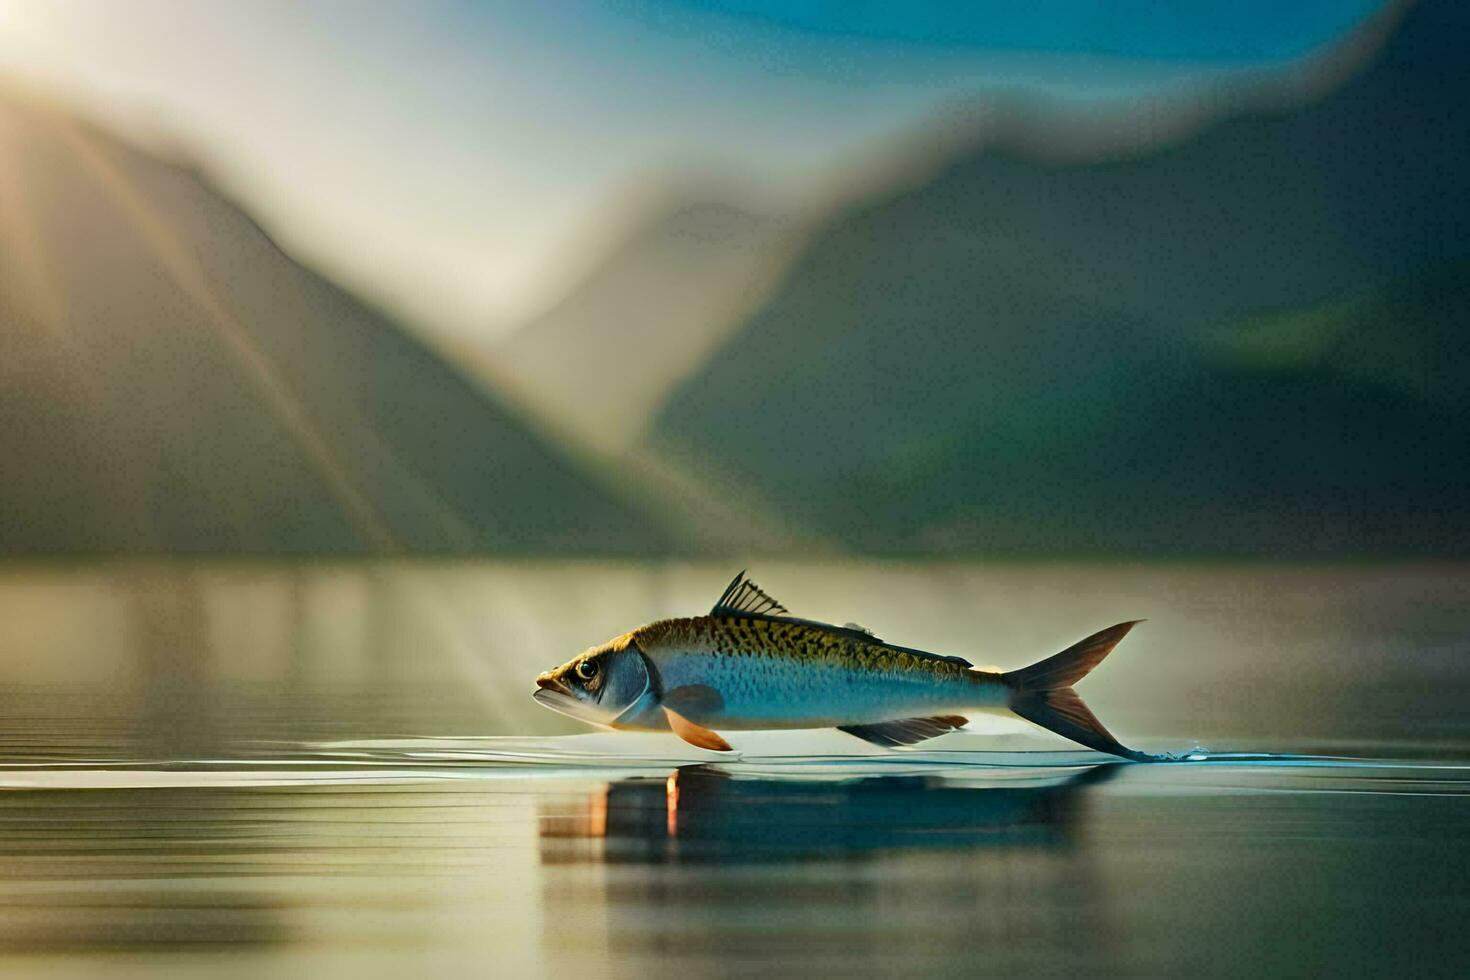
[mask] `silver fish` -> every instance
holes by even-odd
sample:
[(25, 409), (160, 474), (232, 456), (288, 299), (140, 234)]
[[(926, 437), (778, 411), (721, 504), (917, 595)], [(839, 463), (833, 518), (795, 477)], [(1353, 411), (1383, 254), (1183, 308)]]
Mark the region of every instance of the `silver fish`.
[(656, 621), (615, 638), (537, 677), (536, 701), (583, 721), (618, 729), (672, 731), (687, 742), (706, 749), (731, 750), (719, 730), (835, 728), (875, 744), (892, 747), (916, 743), (963, 727), (975, 711), (1007, 711), (1090, 748), (1135, 760), (1152, 758), (1118, 743), (1071, 688), (1106, 656), (1138, 621), (1119, 623), (1031, 666), (1006, 672), (977, 669), (966, 660), (886, 643), (859, 626), (837, 626), (795, 617), (740, 572), (706, 616)]

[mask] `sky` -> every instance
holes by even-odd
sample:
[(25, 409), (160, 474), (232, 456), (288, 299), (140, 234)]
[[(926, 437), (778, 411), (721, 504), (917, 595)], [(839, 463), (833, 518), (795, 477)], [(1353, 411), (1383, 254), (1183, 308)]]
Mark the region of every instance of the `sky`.
[(1072, 100), (1135, 98), (1210, 73), (1288, 62), (1337, 37), (1376, 8), (1380, 0), (1217, 0), (1038, 0), (958, 4), (921, 0), (901, 4), (815, 0), (663, 0), (508, 2), (308, 0), (0, 0), (0, 79), (53, 95), (114, 126), (182, 149), (296, 255), (421, 327), (488, 342), (556, 299), (658, 189), (699, 183), (758, 206), (789, 207), (820, 197), (850, 172), (944, 108), (998, 87)]

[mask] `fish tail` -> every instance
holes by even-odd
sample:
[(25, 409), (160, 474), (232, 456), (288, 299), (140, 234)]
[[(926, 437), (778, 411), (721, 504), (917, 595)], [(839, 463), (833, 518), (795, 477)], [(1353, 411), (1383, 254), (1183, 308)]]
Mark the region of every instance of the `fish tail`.
[(1090, 748), (1137, 761), (1150, 760), (1151, 756), (1123, 746), (1097, 719), (1072, 687), (1098, 665), (1138, 621), (1119, 624), (1094, 634), (1053, 656), (1024, 668), (1004, 673), (1000, 677), (1001, 682), (1011, 689), (1007, 705), (1012, 712), (1033, 723)]

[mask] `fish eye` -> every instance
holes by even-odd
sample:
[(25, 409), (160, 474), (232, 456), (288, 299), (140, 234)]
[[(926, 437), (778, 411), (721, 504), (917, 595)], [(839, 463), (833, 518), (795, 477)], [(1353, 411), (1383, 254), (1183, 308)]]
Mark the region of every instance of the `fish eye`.
[(596, 663), (592, 661), (583, 661), (576, 666), (575, 670), (578, 676), (584, 680), (590, 680), (595, 677), (598, 671), (598, 667)]

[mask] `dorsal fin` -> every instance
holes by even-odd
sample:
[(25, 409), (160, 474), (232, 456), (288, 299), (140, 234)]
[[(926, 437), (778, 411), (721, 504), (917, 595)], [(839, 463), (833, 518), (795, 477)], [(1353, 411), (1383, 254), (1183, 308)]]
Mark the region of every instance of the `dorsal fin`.
[(917, 657), (954, 663), (967, 667), (972, 666), (968, 660), (885, 643), (869, 630), (855, 624), (840, 626), (814, 620), (792, 617), (784, 606), (766, 593), (746, 577), (746, 573), (743, 569), (732, 581), (710, 612), (711, 616), (742, 617), (782, 621), (816, 628), (834, 634), (846, 636), (870, 643), (881, 644), (891, 650), (909, 654)]
[(711, 615), (734, 615), (744, 613), (751, 614), (780, 616), (788, 613), (786, 607), (766, 593), (758, 586), (746, 577), (746, 571), (742, 570), (731, 582), (717, 601), (711, 611)]

